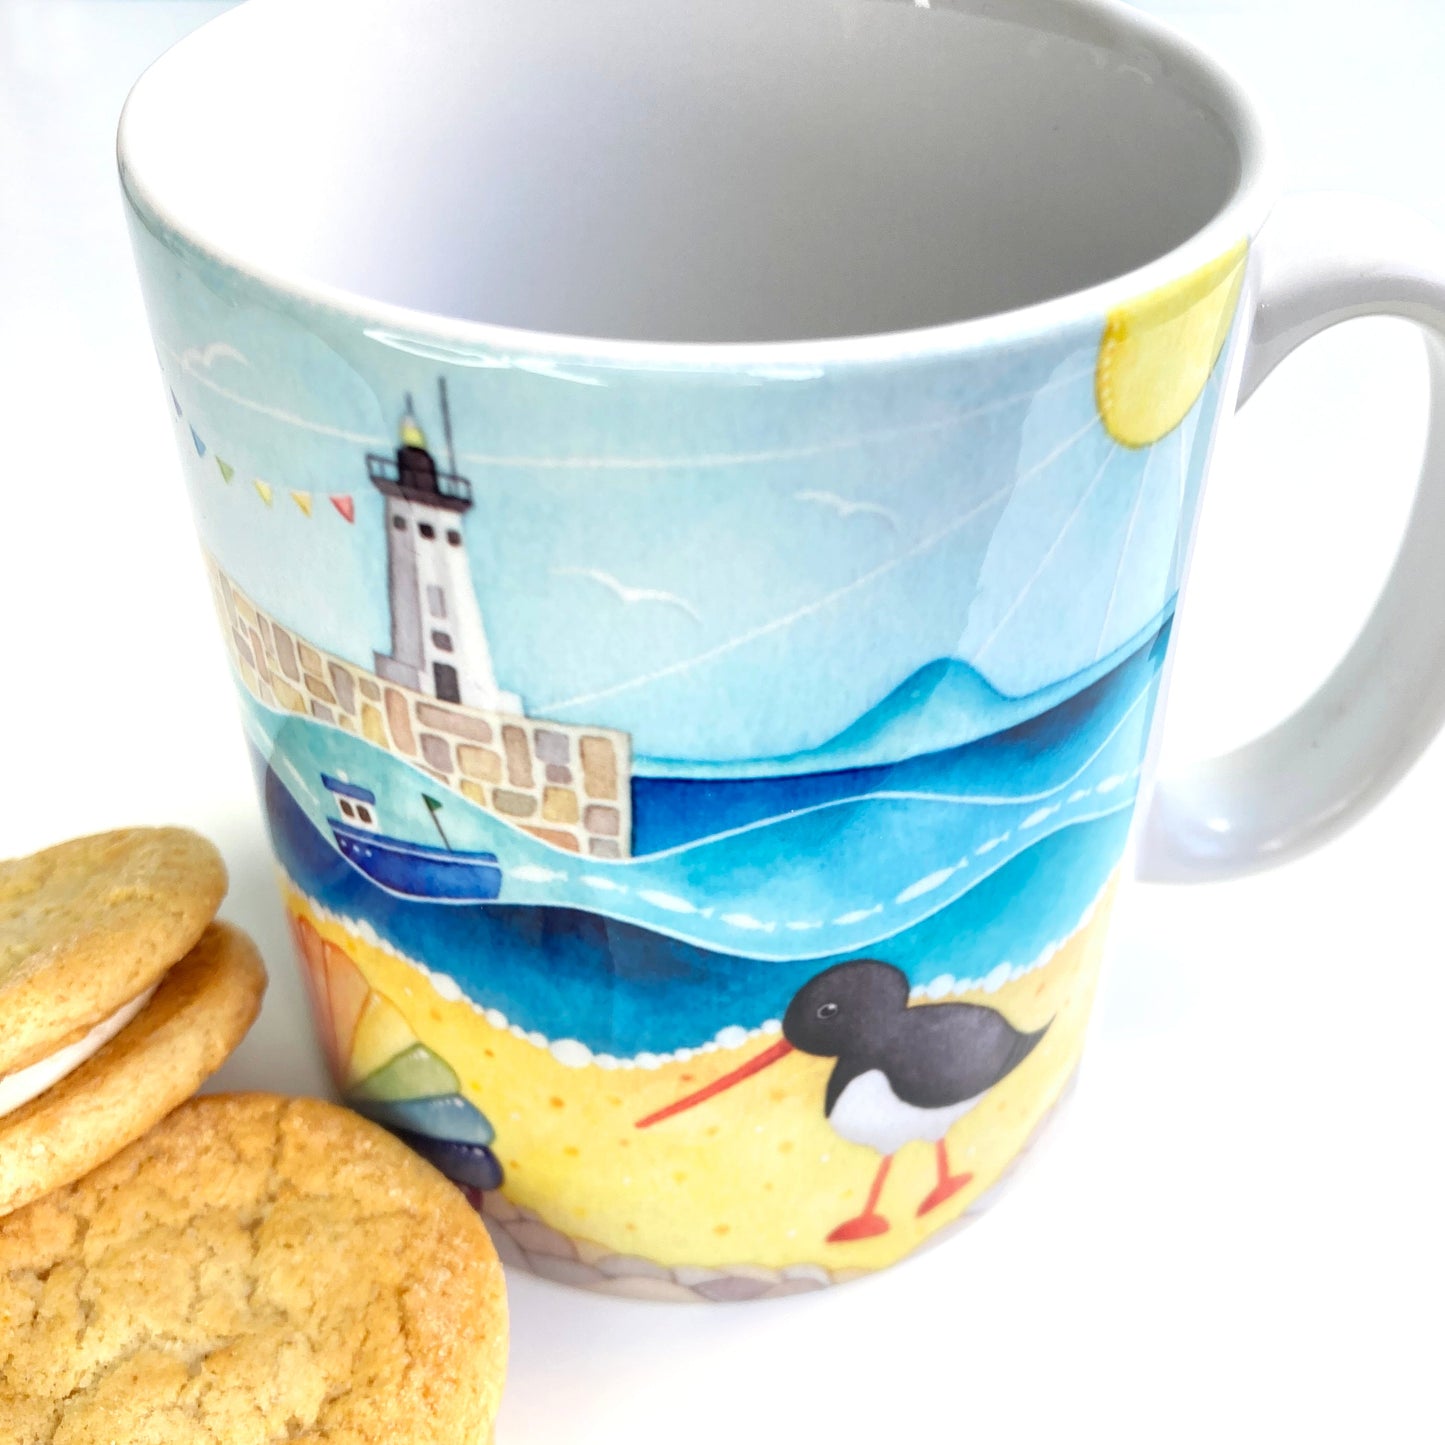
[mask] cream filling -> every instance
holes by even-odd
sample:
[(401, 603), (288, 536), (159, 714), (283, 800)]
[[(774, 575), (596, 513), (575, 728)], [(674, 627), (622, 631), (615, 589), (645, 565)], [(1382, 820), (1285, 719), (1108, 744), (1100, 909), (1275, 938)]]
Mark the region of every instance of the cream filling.
[(26, 1067), (0, 1078), (0, 1119), (13, 1112), (71, 1073), (96, 1053), (131, 1021), (151, 999), (157, 984), (149, 989), (90, 1030), (83, 1038)]

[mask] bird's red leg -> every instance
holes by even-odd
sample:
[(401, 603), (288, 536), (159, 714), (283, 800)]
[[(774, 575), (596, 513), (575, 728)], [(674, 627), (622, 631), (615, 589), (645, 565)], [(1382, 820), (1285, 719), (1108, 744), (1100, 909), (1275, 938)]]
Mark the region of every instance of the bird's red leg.
[(939, 1139), (936, 1144), (938, 1177), (937, 1183), (919, 1205), (917, 1215), (921, 1217), (941, 1205), (969, 1184), (973, 1177), (971, 1171), (952, 1176), (949, 1172), (946, 1141)]
[(873, 1181), (862, 1210), (859, 1214), (836, 1227), (827, 1237), (827, 1242), (838, 1243), (855, 1241), (880, 1235), (888, 1231), (890, 1226), (886, 1218), (875, 1211), (892, 1161), (892, 1155), (884, 1156)]

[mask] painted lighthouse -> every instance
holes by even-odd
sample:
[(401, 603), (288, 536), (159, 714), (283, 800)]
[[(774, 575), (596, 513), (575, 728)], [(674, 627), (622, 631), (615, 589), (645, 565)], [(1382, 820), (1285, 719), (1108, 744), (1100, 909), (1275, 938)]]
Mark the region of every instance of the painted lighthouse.
[[(469, 560), (465, 527), (475, 505), (471, 483), (457, 469), (445, 383), (438, 388), (447, 466), (439, 466), (408, 394), (393, 455), (367, 454), (366, 477), (382, 501), (379, 522), (386, 546), (390, 649), (370, 652), (370, 667), (352, 661), (372, 639), (340, 637), (327, 649), (304, 637), (267, 611), (211, 557), (210, 570), (219, 614), (241, 684), (264, 705), (360, 736), (510, 825), (558, 849), (607, 862), (631, 855), (631, 739), (618, 730), (529, 717), (519, 696), (500, 687)], [(341, 849), (357, 867), (378, 857), (376, 820), (356, 811), (375, 807), (365, 779), (349, 777), (325, 784), (353, 813), (331, 821)], [(427, 888), (446, 886), (448, 901), (486, 897), (488, 855), (478, 855), (459, 894), (460, 858), (442, 835), (443, 857), (432, 858), (436, 839), (412, 842), (429, 869)], [(434, 823), (440, 805), (429, 799)]]
[(408, 394), (395, 458), (370, 453), (366, 459), (370, 480), (384, 498), (392, 651), (375, 654), (376, 671), (382, 678), (449, 703), (521, 714), (521, 699), (499, 689), (463, 538), (463, 521), (473, 505), (471, 483), (457, 472), (445, 380), (439, 390), (449, 469), (438, 470)]

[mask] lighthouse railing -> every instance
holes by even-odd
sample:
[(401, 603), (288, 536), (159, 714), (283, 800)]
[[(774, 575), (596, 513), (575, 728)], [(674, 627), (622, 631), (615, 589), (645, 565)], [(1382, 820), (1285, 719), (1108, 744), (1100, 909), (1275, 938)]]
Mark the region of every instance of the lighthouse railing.
[[(402, 482), (400, 470), (394, 458), (369, 453), (366, 459), (369, 479), (376, 485), (401, 488)], [(436, 485), (438, 494), (453, 500), (469, 503), (473, 500), (470, 481), (459, 474), (437, 470), (435, 474)]]

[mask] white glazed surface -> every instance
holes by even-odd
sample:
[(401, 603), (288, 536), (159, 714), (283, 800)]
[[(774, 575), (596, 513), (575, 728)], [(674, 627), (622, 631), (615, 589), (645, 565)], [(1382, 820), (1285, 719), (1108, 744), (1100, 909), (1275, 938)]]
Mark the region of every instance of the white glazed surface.
[[(1086, 1069), (1069, 1120), (1003, 1207), (955, 1243), (865, 1284), (761, 1308), (672, 1310), (601, 1299), (522, 1276), (512, 1281), (513, 1351), (499, 1445), (725, 1445), (742, 1430), (761, 1439), (928, 1440), (942, 1421), (979, 1440), (1042, 1442), (1105, 1433), (1113, 1440), (1428, 1438), (1438, 1419), (1439, 1299), (1445, 1294), (1437, 1032), (1445, 1001), (1439, 957), (1439, 805), (1445, 794), (1445, 749), (1435, 746), (1404, 786), (1330, 847), (1260, 878), (1219, 887), (1132, 889), (1116, 921)], [(224, 914), (255, 932), (274, 973), (262, 1018), (213, 1087), (322, 1091), (224, 661), (180, 485), (114, 185), (109, 139), (129, 82), (157, 53), (223, 6), (174, 0), (0, 0), (0, 300), (0, 372), (11, 474), (51, 478), (55, 485), (11, 489), (0, 539), (0, 606), (8, 618), (32, 617), (42, 596), (47, 624), (10, 629), (8, 666), (53, 704), (5, 711), (0, 734), (8, 759), (0, 855), (135, 820), (188, 822), (218, 838), (234, 878)], [(1242, 416), (1215, 466), (1176, 670), (1164, 764), (1230, 745), (1272, 723), (1320, 678), (1351, 639), (1393, 555), (1418, 460), (1424, 386), (1416, 340), (1384, 321), (1331, 333), (1285, 365)], [(1435, 0), (1382, 0), (1366, 26), (1356, 0), (1151, 0), (1147, 8), (1216, 45), (1263, 93), (1282, 121), (1290, 185), (1379, 190), (1445, 221), (1438, 151), (1445, 115), (1438, 79), (1445, 20)], [(93, 699), (135, 695), (139, 658), (188, 655), (188, 729), (158, 728), (148, 707), (110, 707), (98, 734)], [(65, 489), (70, 585), (55, 586), (54, 552), (35, 545), (56, 528), (55, 487)], [(212, 103), (256, 108), (265, 98), (231, 92)], [(1223, 962), (1248, 992), (1217, 986)], [(90, 759), (87, 786), (71, 785), (80, 758)]]
[[(374, 323), (401, 324), (376, 302), (449, 318), (438, 334), (496, 339), (498, 328), (537, 333), (513, 341), (579, 351), (582, 337), (619, 356), (643, 354), (616, 341), (672, 344), (660, 359), (681, 359), (688, 343), (738, 343), (763, 356), (771, 343), (854, 338), (810, 355), (827, 360), (886, 351), (882, 337), (916, 328), (944, 328), (893, 343), (895, 352), (1062, 326), (1208, 262), (1256, 230), (1270, 198), (1259, 119), (1226, 75), (1169, 35), (1130, 28), (1116, 0), (1032, 0), (1003, 9), (975, 0), (930, 10), (874, 0), (752, 0), (701, 9), (659, 0), (606, 0), (581, 8), (559, 0), (430, 0), (424, 26), (410, 9), (372, 0), (347, 6), (345, 24), (324, 0), (255, 0), (163, 58), (135, 88), (120, 130), (121, 165), (140, 203), (209, 251), (300, 292), (352, 302)], [(242, 89), (266, 92), (264, 108), (215, 106), (211, 98)]]

